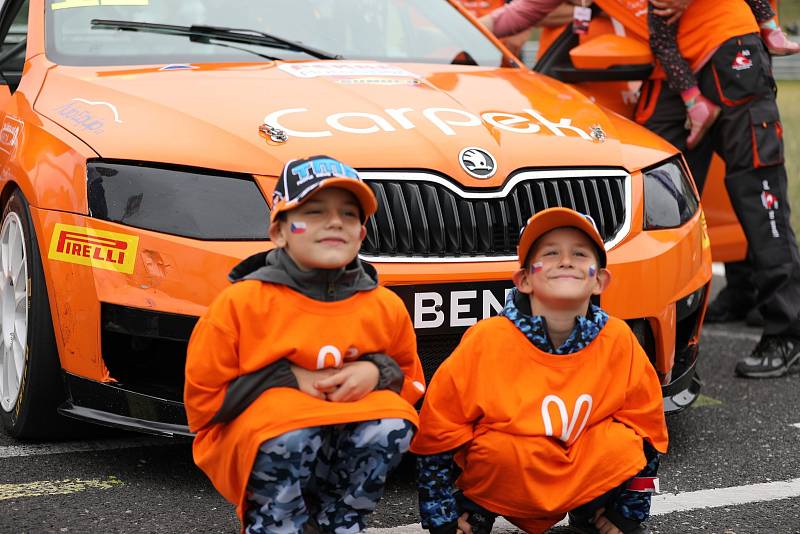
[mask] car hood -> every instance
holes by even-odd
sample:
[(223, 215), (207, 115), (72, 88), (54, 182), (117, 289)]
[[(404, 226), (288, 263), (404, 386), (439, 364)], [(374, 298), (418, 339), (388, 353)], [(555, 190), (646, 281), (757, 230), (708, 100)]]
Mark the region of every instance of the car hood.
[[(316, 61), (304, 62), (126, 68), (53, 67), (48, 73), (34, 109), (84, 141), (101, 157), (161, 162), (276, 176), (285, 160), (324, 152), (359, 168), (387, 169), (402, 168), (430, 169), (452, 176), (471, 186), (500, 184), (510, 172), (525, 167), (621, 166), (631, 170), (654, 162), (676, 151), (659, 138), (600, 107), (573, 88), (525, 70), (412, 64), (384, 64), (369, 62)], [(495, 157), (498, 171), (488, 181), (471, 177), (459, 164), (459, 154), (467, 147), (481, 148)], [(273, 140), (258, 129), (264, 122), (286, 134), (286, 141)]]

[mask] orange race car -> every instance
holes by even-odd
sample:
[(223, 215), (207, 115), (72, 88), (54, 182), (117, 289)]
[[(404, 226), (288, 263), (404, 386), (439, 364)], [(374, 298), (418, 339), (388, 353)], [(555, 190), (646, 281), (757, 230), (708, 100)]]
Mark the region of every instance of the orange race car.
[(662, 380), (665, 410), (678, 411), (698, 396), (697, 345), (711, 277), (710, 246), (696, 191), (683, 159), (674, 147), (559, 81), (528, 71), (456, 4), (443, 0), (240, 0), (235, 10), (221, 0), (4, 0), (0, 17), (0, 146), (2, 222), (0, 237), (2, 348), (0, 355), (0, 415), (7, 433), (22, 438), (56, 434), (64, 425), (60, 415), (159, 434), (189, 434), (181, 401), (186, 343), (197, 319), (227, 282), (227, 271), (244, 256), (267, 248), (268, 193), (285, 160), (323, 152), (358, 168), (380, 199), (380, 212), (370, 221), (362, 255), (377, 266), (382, 280), (405, 300), (417, 331), (419, 349), (428, 377), (452, 350), (469, 324), (500, 311), (513, 269), (519, 229), (531, 213), (556, 204), (589, 213), (601, 228), (614, 281), (600, 304), (631, 324)]

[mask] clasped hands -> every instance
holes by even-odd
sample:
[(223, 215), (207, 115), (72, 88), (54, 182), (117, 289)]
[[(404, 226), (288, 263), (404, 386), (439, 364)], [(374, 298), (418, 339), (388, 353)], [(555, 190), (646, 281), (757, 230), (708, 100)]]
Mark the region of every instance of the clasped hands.
[(299, 388), (303, 392), (320, 399), (335, 402), (349, 402), (358, 401), (374, 390), (379, 380), (379, 371), (376, 365), (368, 361), (345, 362), (340, 368), (329, 368), (313, 371), (291, 364), (291, 369), (297, 380)]

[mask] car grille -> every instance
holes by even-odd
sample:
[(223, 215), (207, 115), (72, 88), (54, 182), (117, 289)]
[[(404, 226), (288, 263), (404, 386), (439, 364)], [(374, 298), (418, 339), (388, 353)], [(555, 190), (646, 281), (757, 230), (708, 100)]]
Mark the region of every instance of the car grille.
[(625, 236), (619, 234), (628, 227), (627, 195), (629, 176), (626, 172), (613, 170), (533, 171), (518, 173), (500, 190), (463, 190), (448, 180), (428, 173), (361, 173), (378, 198), (379, 211), (367, 224), (367, 235), (361, 250), (363, 256), (382, 259), (399, 258), (462, 259), (514, 257), (521, 227), (531, 215), (548, 207), (567, 207), (591, 215), (606, 243)]
[(426, 381), (429, 384), (435, 372), (444, 360), (455, 350), (461, 339), (463, 332), (459, 332), (436, 335), (420, 335), (417, 339), (417, 348)]

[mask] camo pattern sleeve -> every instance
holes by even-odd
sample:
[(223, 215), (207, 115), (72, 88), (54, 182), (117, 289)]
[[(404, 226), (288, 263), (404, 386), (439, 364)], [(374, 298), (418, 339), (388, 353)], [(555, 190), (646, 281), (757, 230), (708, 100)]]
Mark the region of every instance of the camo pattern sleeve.
[[(615, 502), (615, 507), (618, 513), (624, 518), (641, 522), (648, 519), (650, 514), (651, 497), (651, 493), (638, 491), (624, 490), (620, 495)], [(647, 441), (644, 442), (644, 451), (647, 464), (636, 477), (656, 477), (660, 461), (660, 455)]]
[(500, 315), (506, 317), (525, 335), (534, 346), (545, 352), (562, 355), (571, 354), (584, 349), (595, 339), (608, 321), (608, 314), (598, 306), (590, 303), (586, 316), (576, 316), (576, 323), (571, 333), (560, 347), (554, 348), (549, 337), (546, 320), (541, 316), (532, 316), (529, 309), (520, 309), (517, 303), (527, 297), (514, 288), (507, 297), (505, 305)]
[(433, 532), (455, 532), (458, 516), (456, 500), (454, 494), (454, 475), (455, 465), (453, 452), (446, 452), (432, 455), (419, 455), (417, 459), (419, 508), (422, 522), (422, 527)]

